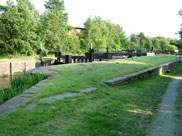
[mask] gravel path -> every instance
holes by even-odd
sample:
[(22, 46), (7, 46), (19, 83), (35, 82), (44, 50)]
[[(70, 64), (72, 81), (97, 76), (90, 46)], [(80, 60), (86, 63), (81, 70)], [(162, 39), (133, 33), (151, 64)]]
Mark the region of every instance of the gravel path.
[(180, 83), (182, 83), (182, 77), (175, 77), (170, 83), (168, 86), (168, 88), (165, 95), (163, 97), (162, 102), (159, 109), (155, 119), (153, 120), (152, 125), (150, 129), (151, 130), (149, 136), (174, 136), (175, 134), (175, 130), (176, 124), (175, 117), (174, 117), (176, 113), (175, 106), (175, 102), (178, 94), (177, 91), (178, 88)]

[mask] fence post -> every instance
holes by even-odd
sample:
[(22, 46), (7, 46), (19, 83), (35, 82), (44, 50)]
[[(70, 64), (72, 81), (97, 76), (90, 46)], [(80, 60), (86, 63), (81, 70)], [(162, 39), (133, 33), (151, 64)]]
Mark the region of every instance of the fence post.
[(109, 59), (109, 47), (107, 45), (106, 50), (106, 58)]
[(40, 46), (40, 56), (41, 66), (43, 66), (43, 59), (42, 58), (43, 54), (42, 43)]
[(92, 44), (91, 43), (90, 49), (89, 62), (93, 62), (94, 60), (94, 49)]
[(57, 61), (60, 65), (61, 61), (60, 58), (61, 60), (61, 56), (60, 45), (58, 48), (57, 59)]
[(109, 47), (107, 45), (106, 50), (108, 54), (109, 52)]
[(71, 63), (72, 63), (72, 55), (66, 55), (65, 58), (65, 62), (66, 64)]

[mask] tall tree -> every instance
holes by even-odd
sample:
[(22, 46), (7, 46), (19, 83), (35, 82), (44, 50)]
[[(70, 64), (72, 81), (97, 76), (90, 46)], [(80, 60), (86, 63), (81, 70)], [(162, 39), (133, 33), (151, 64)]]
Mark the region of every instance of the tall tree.
[(10, 0), (7, 1), (7, 6), (3, 8), (5, 9), (0, 8), (3, 10), (1, 17), (0, 15), (0, 24), (1, 28), (0, 35), (0, 47), (1, 51), (11, 54), (19, 54), (32, 55), (35, 51), (37, 48), (39, 44), (38, 36), (36, 32), (37, 26), (37, 19), (36, 21), (37, 16), (35, 16), (33, 8), (31, 11), (30, 8), (30, 4), (28, 0), (26, 0), (26, 2), (23, 0), (19, 0), (17, 5), (13, 5), (15, 4)]
[[(180, 31), (177, 32), (179, 33), (181, 40), (182, 38), (182, 29), (181, 27)], [(182, 9), (180, 10), (179, 11), (178, 15), (182, 16)], [(182, 24), (180, 25), (182, 26)]]
[(152, 41), (152, 43), (155, 49), (160, 49), (160, 44), (158, 39), (157, 38), (153, 38)]
[(131, 42), (135, 42), (137, 45), (139, 42), (139, 40), (136, 34), (132, 34), (130, 40)]
[(99, 17), (96, 17), (92, 18), (88, 18), (84, 25), (85, 25), (86, 31), (85, 31), (83, 36), (81, 37), (83, 38), (81, 42), (87, 50), (88, 50), (91, 43), (94, 43), (94, 48), (97, 50), (105, 50), (107, 46), (108, 47), (111, 49), (117, 49), (126, 48), (127, 44), (129, 44), (129, 42), (124, 33), (122, 27), (119, 26), (114, 24), (109, 21), (105, 21), (103, 20)]
[(67, 50), (67, 46), (66, 42), (67, 42), (69, 28), (68, 23), (68, 16), (66, 12), (65, 14), (64, 7), (64, 1), (56, 0), (49, 0), (45, 3), (46, 11), (41, 15), (40, 20), (40, 29), (42, 41), (46, 48), (53, 51), (54, 47), (61, 46), (61, 48), (63, 51)]
[(145, 47), (147, 50), (151, 50), (153, 46), (152, 43), (152, 39), (149, 37), (145, 37)]

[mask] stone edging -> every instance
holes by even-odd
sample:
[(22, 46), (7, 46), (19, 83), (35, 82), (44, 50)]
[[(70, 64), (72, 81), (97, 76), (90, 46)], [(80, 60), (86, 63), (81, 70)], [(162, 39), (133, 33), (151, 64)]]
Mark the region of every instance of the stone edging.
[(171, 62), (154, 67), (134, 73), (121, 77), (115, 78), (110, 80), (104, 81), (105, 84), (111, 86), (115, 86), (124, 85), (135, 81), (140, 79), (144, 79), (145, 78), (153, 75), (157, 75), (164, 74), (166, 72), (171, 70), (175, 68), (181, 64), (181, 61), (176, 60), (176, 61)]

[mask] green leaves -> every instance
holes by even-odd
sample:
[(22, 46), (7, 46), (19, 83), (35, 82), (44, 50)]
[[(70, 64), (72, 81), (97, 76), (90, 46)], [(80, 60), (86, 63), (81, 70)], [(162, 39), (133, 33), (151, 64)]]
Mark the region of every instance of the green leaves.
[[(170, 40), (171, 42), (171, 39), (168, 39), (164, 37), (155, 37), (153, 38), (146, 36), (142, 33), (141, 33), (137, 35), (133, 34), (132, 33), (131, 38), (130, 40), (132, 45), (131, 48), (135, 49), (150, 50), (153, 48), (156, 49), (162, 49), (166, 50), (171, 49), (175, 49), (178, 47), (170, 45), (171, 44)], [(175, 40), (175, 44), (172, 45), (177, 45), (176, 41)]]
[(81, 37), (85, 40), (80, 43), (87, 44), (85, 45), (80, 45), (85, 47), (85, 50), (88, 50), (90, 46), (91, 43), (93, 43), (95, 49), (100, 51), (104, 50), (105, 52), (106, 47), (108, 47), (112, 49), (118, 49), (125, 48), (127, 43), (129, 43), (125, 35), (125, 34), (120, 26), (114, 24), (109, 21), (105, 21), (100, 18), (101, 17), (97, 17), (91, 18), (91, 17), (85, 22), (84, 26), (85, 24), (86, 31), (85, 31), (83, 36)]
[(64, 3), (62, 0), (61, 2), (58, 0), (48, 0), (50, 1), (46, 2), (45, 6), (47, 10), (47, 11), (43, 13), (40, 17), (40, 31), (39, 31), (42, 38), (42, 42), (44, 43), (46, 49), (47, 48), (49, 50), (53, 50), (54, 48), (52, 47), (56, 47), (61, 46), (61, 49), (64, 50), (66, 45), (66, 43), (68, 36), (68, 17), (66, 13), (64, 13)]
[(28, 0), (19, 0), (17, 5), (15, 5), (12, 3), (8, 4), (0, 17), (0, 24), (1, 28), (0, 35), (1, 42), (0, 43), (1, 44), (0, 47), (3, 51), (4, 48), (5, 53), (10, 54), (17, 54), (32, 55), (35, 51), (36, 50), (39, 43), (38, 36), (36, 32), (37, 26), (37, 22), (36, 17), (37, 17), (33, 8), (29, 2)]

